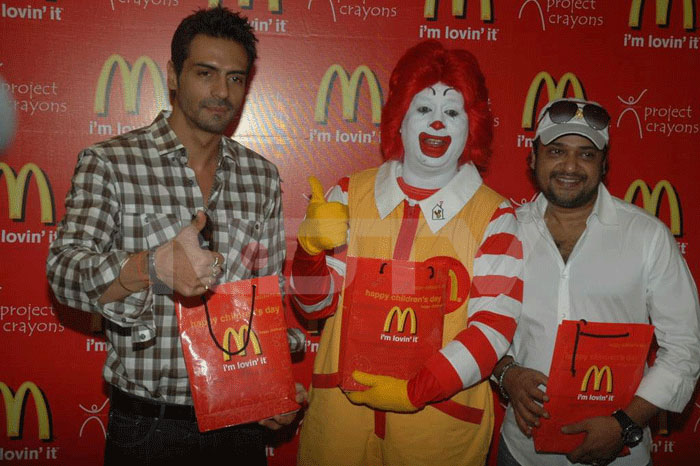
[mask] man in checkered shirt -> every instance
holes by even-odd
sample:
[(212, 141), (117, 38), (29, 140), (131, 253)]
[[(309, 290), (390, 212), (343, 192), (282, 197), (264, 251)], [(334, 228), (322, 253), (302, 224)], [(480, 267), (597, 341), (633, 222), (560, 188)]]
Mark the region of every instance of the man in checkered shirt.
[[(161, 112), (151, 125), (100, 143), (81, 151), (66, 202), (66, 212), (49, 252), (46, 272), (57, 299), (68, 306), (102, 315), (105, 319), (108, 352), (103, 374), (111, 389), (111, 407), (104, 464), (164, 464), (172, 461), (218, 459), (234, 452), (242, 464), (265, 464), (265, 427), (275, 429), (293, 421), (294, 413), (253, 424), (200, 433), (195, 420), (189, 383), (179, 337), (172, 290), (184, 296), (199, 296), (219, 280), (226, 282), (282, 273), (285, 249), (279, 174), (273, 163), (223, 135), (243, 105), (249, 72), (256, 57), (256, 39), (247, 19), (220, 7), (196, 12), (182, 21), (174, 35), (166, 76), (172, 99), (172, 112)], [(200, 246), (199, 232), (211, 231), (211, 251)]]

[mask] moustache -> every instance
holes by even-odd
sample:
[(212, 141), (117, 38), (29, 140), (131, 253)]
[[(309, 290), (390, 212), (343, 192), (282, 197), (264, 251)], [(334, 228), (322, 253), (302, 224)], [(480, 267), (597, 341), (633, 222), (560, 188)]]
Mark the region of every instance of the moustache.
[(587, 179), (587, 175), (579, 173), (569, 173), (561, 171), (554, 171), (550, 173), (550, 179), (553, 179), (562, 176), (570, 178), (574, 178), (578, 180), (579, 181), (583, 181)]
[(233, 110), (233, 105), (229, 101), (225, 100), (212, 98), (208, 99), (200, 101), (200, 107), (224, 107), (230, 110)]

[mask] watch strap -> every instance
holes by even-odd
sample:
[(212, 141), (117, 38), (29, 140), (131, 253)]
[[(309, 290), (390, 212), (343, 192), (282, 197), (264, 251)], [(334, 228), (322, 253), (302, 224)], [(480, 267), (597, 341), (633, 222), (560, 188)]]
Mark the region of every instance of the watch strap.
[(631, 419), (624, 411), (620, 409), (612, 413), (612, 417), (619, 423), (622, 429), (621, 435), (624, 444), (628, 447), (634, 447), (641, 441), (643, 434), (642, 428)]

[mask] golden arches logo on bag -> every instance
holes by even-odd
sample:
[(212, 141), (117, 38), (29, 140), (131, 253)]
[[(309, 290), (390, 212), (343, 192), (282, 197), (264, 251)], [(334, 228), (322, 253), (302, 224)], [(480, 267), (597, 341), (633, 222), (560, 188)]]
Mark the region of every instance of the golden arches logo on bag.
[(340, 64), (332, 64), (323, 75), (317, 94), (314, 117), (315, 121), (323, 124), (327, 123), (330, 95), (336, 81), (340, 83), (342, 98), (342, 115), (344, 120), (355, 122), (357, 118), (357, 111), (360, 92), (359, 91), (361, 82), (365, 82), (368, 86), (371, 102), (372, 124), (379, 125), (381, 121), (382, 91), (378, 79), (372, 70), (366, 65), (360, 65), (350, 74)]
[(575, 98), (585, 99), (585, 95), (583, 87), (578, 77), (570, 71), (562, 75), (558, 82), (546, 71), (540, 71), (534, 78), (531, 83), (527, 93), (522, 116), (522, 128), (527, 129), (534, 129), (535, 120), (535, 113), (537, 106), (540, 87), (544, 84), (547, 91), (548, 101), (554, 100), (565, 96), (567, 86), (571, 86)]
[[(491, 0), (480, 0), (480, 19), (483, 21), (492, 21), (493, 17), (492, 4)], [(425, 0), (424, 9), (424, 18), (434, 20), (437, 16), (437, 11), (439, 2), (436, 0)], [(467, 0), (452, 0), (451, 14), (456, 17), (463, 17), (465, 14), (465, 5)], [(448, 3), (447, 0), (441, 3)]]
[(154, 96), (157, 112), (167, 107), (167, 99), (163, 75), (157, 64), (149, 57), (144, 55), (137, 58), (132, 66), (120, 54), (111, 54), (103, 64), (97, 83), (94, 102), (94, 112), (102, 116), (106, 116), (109, 110), (110, 98), (117, 69), (121, 77), (124, 107), (125, 111), (134, 114), (138, 114), (142, 83), (146, 69), (149, 73), (153, 84)]
[(580, 389), (581, 393), (589, 390), (589, 383), (592, 375), (593, 383), (593, 391), (600, 391), (601, 389), (603, 377), (607, 375), (605, 390), (608, 393), (612, 393), (613, 387), (613, 375), (609, 366), (604, 366), (600, 368), (596, 365), (591, 365), (585, 374)]
[(3, 397), (6, 414), (7, 437), (12, 438), (21, 438), (24, 424), (24, 417), (27, 404), (26, 399), (30, 394), (34, 401), (38, 425), (38, 437), (42, 440), (48, 440), (52, 438), (52, 428), (50, 418), (50, 413), (45, 396), (35, 383), (26, 381), (18, 387), (16, 394), (4, 383), (0, 381), (0, 391)]
[(11, 220), (20, 221), (24, 220), (25, 216), (27, 197), (29, 193), (29, 184), (32, 179), (34, 180), (39, 194), (40, 204), (40, 218), (42, 223), (49, 224), (54, 223), (54, 208), (53, 195), (46, 176), (42, 170), (34, 163), (27, 163), (19, 170), (18, 174), (6, 163), (0, 161), (0, 174), (5, 180), (8, 202), (9, 217)]
[[(244, 324), (237, 330), (231, 327), (227, 328), (224, 334), (223, 346), (225, 351), (230, 352), (239, 350), (244, 347), (245, 335), (249, 330), (249, 326)], [(255, 331), (250, 330), (249, 335), (249, 348), (252, 344), (254, 354), (258, 355), (262, 354), (260, 343)], [(222, 352), (224, 361), (231, 361), (231, 356), (225, 352)], [(246, 355), (247, 350), (243, 350), (237, 355), (242, 357)], [(236, 348), (231, 348), (231, 340), (233, 339)]]
[(641, 179), (638, 179), (631, 183), (626, 192), (624, 200), (633, 204), (638, 190), (642, 193), (642, 207), (651, 214), (658, 217), (660, 208), (660, 203), (662, 192), (665, 192), (670, 214), (670, 222), (669, 229), (674, 236), (682, 236), (681, 216), (678, 197), (675, 190), (669, 181), (665, 180), (659, 181), (651, 191), (646, 182)]
[[(629, 26), (633, 28), (640, 28), (642, 11), (645, 4), (655, 3), (655, 21), (658, 26), (667, 27), (669, 22), (669, 18), (670, 0), (658, 0), (645, 2), (642, 0), (632, 0), (629, 15)], [(694, 0), (682, 0), (683, 8), (683, 28), (687, 30), (693, 30), (695, 14)], [(676, 4), (681, 2), (672, 2)]]
[(394, 306), (389, 312), (385, 320), (383, 332), (388, 333), (390, 332), (392, 322), (396, 316), (396, 332), (405, 333), (406, 322), (410, 319), (409, 334), (416, 334), (417, 330), (417, 319), (414, 311), (411, 307), (401, 310), (399, 306)]

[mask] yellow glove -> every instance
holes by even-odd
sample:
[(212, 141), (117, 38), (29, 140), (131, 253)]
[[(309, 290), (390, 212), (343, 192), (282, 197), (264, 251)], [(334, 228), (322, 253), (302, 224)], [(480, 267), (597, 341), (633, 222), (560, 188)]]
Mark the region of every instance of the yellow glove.
[(309, 180), (312, 193), (305, 218), (300, 225), (297, 238), (300, 245), (309, 255), (316, 255), (323, 251), (344, 245), (347, 241), (348, 219), (348, 207), (338, 202), (327, 202), (324, 197), (323, 187), (317, 177), (311, 176)]
[(371, 387), (365, 391), (357, 391), (345, 393), (346, 395), (353, 404), (363, 404), (375, 409), (397, 412), (407, 413), (419, 411), (410, 401), (407, 392), (407, 385), (408, 381), (388, 376), (376, 375), (358, 371), (354, 371), (352, 375), (355, 381)]

